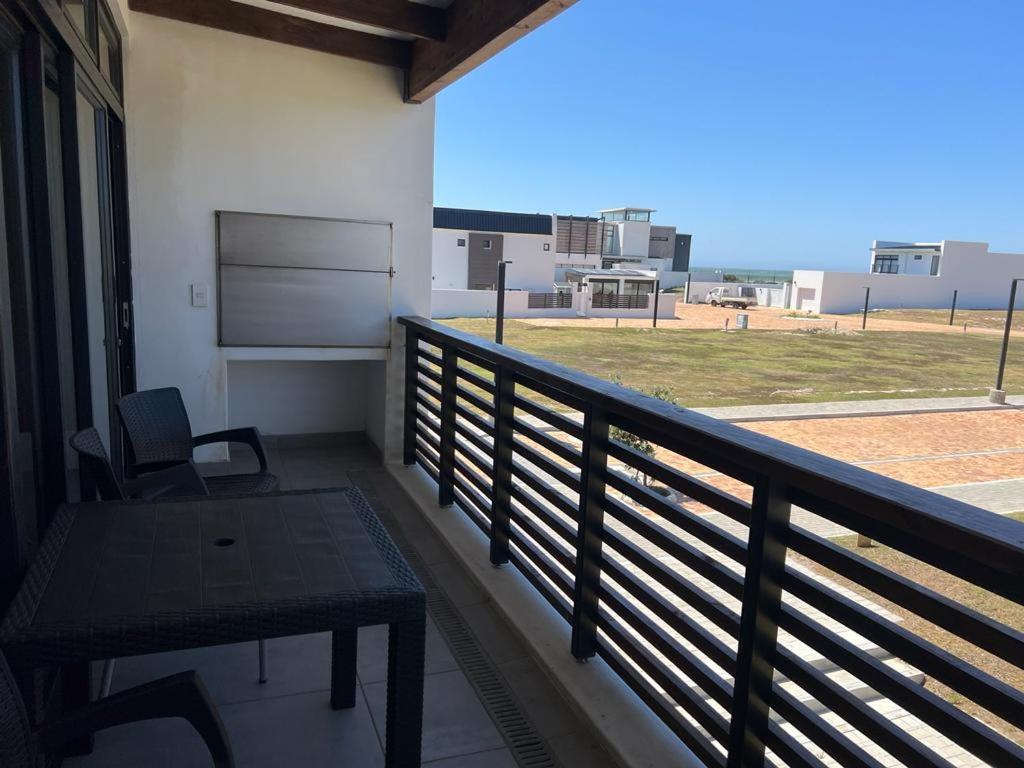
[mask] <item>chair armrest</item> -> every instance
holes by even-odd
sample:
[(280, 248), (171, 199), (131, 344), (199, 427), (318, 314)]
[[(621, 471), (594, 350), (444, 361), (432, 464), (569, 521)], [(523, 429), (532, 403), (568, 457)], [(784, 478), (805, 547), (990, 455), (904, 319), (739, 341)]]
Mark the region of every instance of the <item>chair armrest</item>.
[(125, 480), (122, 484), (127, 495), (148, 500), (163, 496), (178, 496), (187, 495), (208, 496), (209, 492), (204, 481), (192, 462), (184, 464), (180, 464), (146, 473), (134, 479)]
[(199, 436), (193, 438), (193, 447), (222, 442), (244, 443), (250, 446), (259, 460), (261, 474), (267, 473), (268, 467), (265, 451), (259, 430), (255, 427), (248, 427), (224, 430)]
[(110, 727), (152, 719), (180, 717), (188, 721), (203, 739), (217, 768), (233, 768), (234, 764), (232, 749), (222, 722), (205, 686), (193, 670), (168, 677), (114, 694), (45, 723), (36, 731), (40, 742), (47, 752), (57, 752), (68, 742)]

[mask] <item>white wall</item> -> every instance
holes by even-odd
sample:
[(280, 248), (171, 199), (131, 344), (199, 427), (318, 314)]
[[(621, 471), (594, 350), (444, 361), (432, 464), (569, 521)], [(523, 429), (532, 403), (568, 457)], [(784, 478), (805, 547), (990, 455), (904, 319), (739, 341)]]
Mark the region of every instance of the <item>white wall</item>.
[(647, 222), (622, 221), (617, 223), (620, 246), (620, 255), (645, 258), (649, 257), (651, 224)]
[(570, 266), (556, 266), (554, 270), (554, 278), (555, 282), (566, 282), (565, 274), (567, 269), (594, 269), (601, 268), (601, 257), (597, 254), (585, 254), (572, 253), (574, 254), (558, 253), (555, 259), (555, 264), (572, 265)]
[[(555, 235), (534, 235), (514, 233), (491, 233), (503, 239), (503, 260), (510, 261), (506, 273), (507, 288), (550, 293), (553, 287), (555, 271)], [(433, 253), (432, 286), (435, 290), (468, 288), (468, 277), (469, 231), (434, 228), (432, 237)], [(467, 244), (458, 246), (460, 238)], [(550, 249), (544, 250), (545, 243)]]
[(432, 291), (430, 317), (437, 319), (464, 317), (493, 317), (496, 312), (496, 291), (458, 289), (440, 289)]
[[(196, 433), (222, 428), (229, 424), (226, 355), (217, 345), (214, 213), (216, 209), (392, 221), (394, 226), (393, 316), (430, 313), (434, 102), (419, 107), (402, 103), (402, 75), (398, 70), (131, 12), (131, 42), (126, 61), (126, 90), (138, 387), (179, 386)], [(395, 331), (387, 370), (373, 369), (370, 386), (339, 392), (320, 388), (323, 406), (340, 397), (380, 409), (386, 392), (386, 413), (368, 412), (367, 431), (392, 461), (400, 454), (403, 333)], [(189, 285), (195, 281), (211, 286), (209, 308), (189, 307)], [(280, 408), (281, 398), (304, 397), (304, 392), (268, 391), (262, 401), (266, 409)]]
[[(433, 290), (450, 289), (466, 289), (468, 285), (468, 232), (449, 229), (432, 229), (432, 286)], [(461, 246), (457, 245), (460, 239), (465, 243)]]
[[(528, 291), (541, 292), (552, 292), (553, 288), (555, 268), (555, 236), (540, 235), (504, 234), (504, 242), (503, 259), (512, 263), (507, 267), (506, 278), (506, 287)], [(544, 251), (544, 244), (549, 245), (549, 251)]]
[(1004, 306), (1008, 300), (1010, 279), (1024, 275), (1024, 254), (990, 253), (985, 243), (943, 241), (939, 275), (848, 273), (797, 270), (794, 274), (794, 302), (814, 289), (816, 295), (812, 301), (804, 301), (804, 309), (828, 313), (850, 313), (863, 309), (865, 287), (871, 287), (870, 304), (871, 308), (947, 308), (951, 306), (953, 289), (958, 291), (957, 307), (965, 309), (989, 309)]
[[(367, 430), (367, 412), (366, 403), (370, 369), (384, 363), (368, 361), (248, 361), (234, 360), (227, 363), (229, 427), (257, 426), (265, 435), (361, 432)], [(268, 396), (277, 396), (273, 407), (268, 407)]]

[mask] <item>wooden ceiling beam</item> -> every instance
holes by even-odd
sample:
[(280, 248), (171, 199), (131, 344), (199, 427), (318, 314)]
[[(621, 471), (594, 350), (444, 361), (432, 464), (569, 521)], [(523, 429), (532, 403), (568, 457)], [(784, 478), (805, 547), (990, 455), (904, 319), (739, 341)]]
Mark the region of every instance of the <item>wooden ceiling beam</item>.
[(425, 101), (519, 39), (573, 5), (578, 0), (455, 0), (447, 10), (447, 35), (444, 42), (420, 39), (413, 42), (412, 59), (407, 85), (406, 101), (417, 103)]
[(273, 0), (281, 4), (416, 37), (438, 41), (445, 40), (447, 26), (445, 10), (405, 0)]
[(408, 42), (304, 19), (227, 0), (128, 0), (131, 10), (295, 46), (383, 65), (406, 69), (410, 66), (412, 45)]

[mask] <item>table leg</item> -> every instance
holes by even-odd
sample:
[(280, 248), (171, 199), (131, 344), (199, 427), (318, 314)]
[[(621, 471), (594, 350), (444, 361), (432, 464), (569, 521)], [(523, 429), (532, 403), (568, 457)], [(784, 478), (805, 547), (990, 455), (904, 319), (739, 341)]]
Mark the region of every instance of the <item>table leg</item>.
[(331, 692), (331, 705), (334, 710), (346, 709), (354, 707), (356, 702), (356, 678), (357, 638), (358, 632), (357, 628), (336, 629), (332, 633)]
[[(61, 697), (62, 711), (66, 713), (91, 703), (92, 685), (91, 665), (88, 661), (76, 664), (61, 667)], [(90, 735), (68, 742), (63, 749), (63, 754), (67, 756), (77, 756), (91, 754), (94, 747), (94, 736)]]
[(390, 624), (388, 660), (385, 760), (385, 768), (419, 768), (421, 758), (425, 640), (425, 618)]

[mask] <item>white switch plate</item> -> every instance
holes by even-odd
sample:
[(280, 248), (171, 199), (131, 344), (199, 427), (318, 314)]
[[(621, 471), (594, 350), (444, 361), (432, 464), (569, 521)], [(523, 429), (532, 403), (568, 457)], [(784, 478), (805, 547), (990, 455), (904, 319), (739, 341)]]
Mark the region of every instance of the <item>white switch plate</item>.
[(191, 286), (191, 303), (193, 307), (207, 307), (209, 302), (208, 285), (204, 283), (193, 283)]

